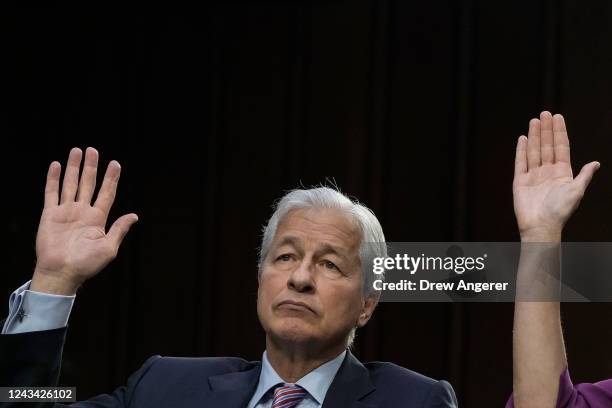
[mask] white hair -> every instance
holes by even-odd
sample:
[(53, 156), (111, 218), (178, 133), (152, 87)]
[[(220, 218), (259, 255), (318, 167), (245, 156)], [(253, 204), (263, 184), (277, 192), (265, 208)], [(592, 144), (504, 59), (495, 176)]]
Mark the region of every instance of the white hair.
[[(363, 294), (365, 298), (375, 295), (377, 291), (373, 287), (374, 279), (384, 280), (384, 274), (377, 275), (373, 273), (372, 262), (373, 257), (387, 257), (387, 248), (383, 231), (379, 221), (371, 210), (357, 201), (348, 197), (338, 190), (323, 186), (309, 189), (294, 189), (285, 194), (274, 206), (274, 212), (263, 229), (262, 241), (259, 253), (258, 273), (261, 273), (262, 267), (276, 233), (279, 224), (290, 211), (298, 209), (337, 209), (348, 215), (359, 227), (361, 234), (359, 254), (363, 278)], [(355, 334), (354, 328), (349, 335), (348, 347), (352, 344)]]

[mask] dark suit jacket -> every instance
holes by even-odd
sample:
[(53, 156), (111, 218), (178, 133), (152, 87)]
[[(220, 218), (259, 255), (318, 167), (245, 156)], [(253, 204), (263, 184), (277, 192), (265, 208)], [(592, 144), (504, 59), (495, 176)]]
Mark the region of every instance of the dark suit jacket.
[[(248, 362), (240, 358), (228, 357), (183, 358), (179, 357), (162, 357), (157, 355), (151, 357), (135, 372), (128, 378), (127, 385), (119, 387), (111, 394), (103, 394), (88, 400), (72, 404), (73, 407), (130, 407), (134, 408), (177, 407), (246, 407), (258, 383), (261, 367), (261, 362)], [(437, 381), (391, 363), (375, 362), (363, 364), (349, 351), (342, 363), (327, 393), (323, 404), (324, 408), (423, 407), (455, 407), (457, 403), (452, 387), (446, 381)], [(58, 384), (62, 352), (67, 328), (18, 334), (0, 335), (0, 386), (53, 386)], [(39, 407), (51, 407), (53, 403), (39, 403)], [(25, 407), (22, 402), (14, 407)], [(66, 406), (58, 403), (56, 407)]]

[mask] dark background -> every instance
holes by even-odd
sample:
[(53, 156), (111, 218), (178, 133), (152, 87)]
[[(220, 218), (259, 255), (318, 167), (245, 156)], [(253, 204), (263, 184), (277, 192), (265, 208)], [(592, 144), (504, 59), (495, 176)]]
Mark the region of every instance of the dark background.
[[(70, 147), (98, 147), (104, 167), (110, 159), (119, 159), (124, 170), (112, 218), (134, 210), (140, 217), (113, 264), (81, 288), (72, 313), (63, 366), (63, 384), (77, 386), (79, 400), (116, 388), (150, 355), (212, 356), (233, 355), (259, 360), (265, 344), (255, 310), (257, 250), (261, 227), (271, 214), (271, 204), (287, 189), (319, 183), (332, 176), (344, 192), (356, 196), (377, 213), (389, 241), (518, 241), (512, 206), (511, 184), (516, 137), (527, 130), (528, 120), (545, 108), (565, 115), (568, 124), (575, 172), (587, 161), (598, 160), (603, 164), (563, 238), (570, 241), (611, 241), (612, 177), (612, 4), (608, 1), (432, 1), (320, 1), (211, 3), (197, 8), (4, 8), (0, 15), (2, 76), (0, 122), (3, 152), (5, 262), (0, 277), (2, 298), (30, 278), (35, 260), (34, 238), (42, 206), (45, 172), (52, 159), (65, 162)], [(463, 407), (501, 407), (511, 392), (512, 304), (431, 304), (381, 304), (369, 325), (358, 333), (355, 353), (363, 360), (385, 360), (452, 382)], [(605, 304), (565, 304), (564, 319), (569, 359), (575, 383), (612, 377), (612, 306)]]

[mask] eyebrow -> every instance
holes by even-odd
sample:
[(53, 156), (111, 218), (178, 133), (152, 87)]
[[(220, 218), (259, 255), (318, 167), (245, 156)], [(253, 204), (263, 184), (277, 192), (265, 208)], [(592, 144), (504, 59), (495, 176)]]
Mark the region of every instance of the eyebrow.
[[(343, 260), (348, 262), (348, 258), (341, 249), (328, 243), (325, 243), (318, 247), (315, 252), (315, 256), (320, 256), (328, 254), (333, 254), (338, 256)], [(293, 236), (285, 236), (278, 244), (277, 248), (285, 245), (289, 245), (300, 251), (302, 250), (301, 240), (297, 237)]]
[(298, 237), (292, 236), (286, 236), (278, 243), (277, 248), (285, 245), (289, 245), (297, 249), (301, 249), (300, 241)]

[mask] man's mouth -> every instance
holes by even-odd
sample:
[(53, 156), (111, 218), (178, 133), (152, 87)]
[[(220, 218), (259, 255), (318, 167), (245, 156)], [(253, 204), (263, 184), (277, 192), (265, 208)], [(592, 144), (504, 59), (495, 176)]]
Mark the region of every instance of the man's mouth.
[(308, 305), (306, 303), (297, 301), (286, 300), (281, 302), (277, 305), (277, 308), (281, 308), (295, 310), (309, 311), (316, 314), (316, 312)]

